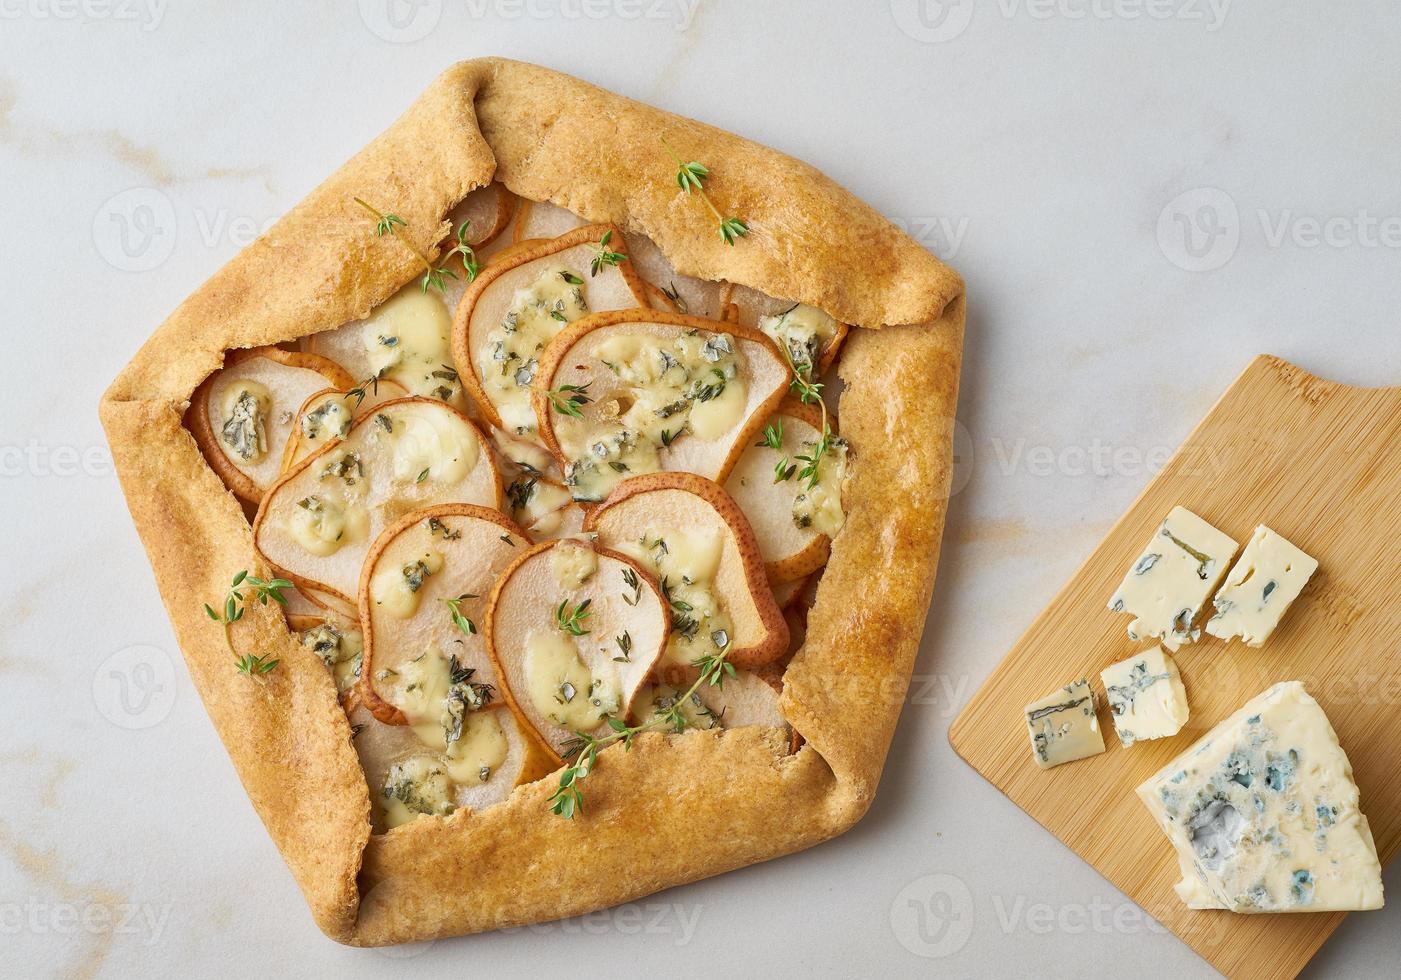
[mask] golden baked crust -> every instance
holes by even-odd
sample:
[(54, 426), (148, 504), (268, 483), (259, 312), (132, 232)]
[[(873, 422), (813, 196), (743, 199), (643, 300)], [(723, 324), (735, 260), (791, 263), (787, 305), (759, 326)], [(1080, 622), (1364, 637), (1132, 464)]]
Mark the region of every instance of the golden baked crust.
[[(952, 431), (965, 318), (959, 276), (846, 192), (805, 164), (714, 128), (647, 107), (546, 69), (494, 58), (453, 66), (397, 121), (191, 296), (157, 329), (105, 394), (100, 409), (123, 487), (196, 687), (256, 809), (304, 892), (318, 927), (340, 943), (379, 945), (474, 932), (582, 913), (810, 846), (850, 828), (871, 802), (909, 680), (931, 592), (950, 483)], [(194, 391), (231, 350), (279, 343), (363, 317), (416, 274), (416, 259), (391, 239), (377, 239), (352, 197), (391, 202), (415, 245), (430, 251), (449, 231), (443, 217), (467, 192), (496, 178), (525, 199), (551, 201), (585, 217), (649, 236), (681, 274), (737, 283), (820, 308), (854, 326), (840, 360), (842, 432), (854, 448), (844, 502), (847, 515), (809, 616), (808, 638), (785, 674), (782, 710), (806, 742), (794, 755), (780, 730), (749, 728), (641, 735), (630, 752), (608, 751), (589, 780), (585, 815), (570, 822), (548, 812), (552, 778), (519, 788), (509, 800), (488, 810), (414, 821), (385, 836), (370, 836), (369, 794), (331, 678), (318, 658), (298, 643), (275, 606), (252, 605), (233, 629), (237, 645), (279, 658), (282, 666), (256, 683), (234, 671), (220, 626), (201, 611), (240, 568), (259, 568), (244, 511), (201, 454), (181, 419)], [(735, 248), (722, 244), (706, 211), (677, 191), (659, 138), (662, 134), (686, 156), (718, 165), (708, 189), (753, 229)]]

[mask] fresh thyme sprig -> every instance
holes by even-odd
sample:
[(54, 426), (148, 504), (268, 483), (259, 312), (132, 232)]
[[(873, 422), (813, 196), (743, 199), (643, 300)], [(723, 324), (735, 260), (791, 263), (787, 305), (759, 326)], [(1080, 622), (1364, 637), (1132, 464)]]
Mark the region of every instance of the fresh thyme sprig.
[(714, 686), (723, 689), (724, 680), (735, 676), (735, 667), (728, 661), (729, 643), (726, 635), (724, 645), (713, 655), (701, 657), (692, 663), (700, 672), (694, 683), (665, 710), (639, 725), (630, 726), (618, 718), (609, 718), (607, 722), (610, 732), (601, 738), (579, 731), (565, 747), (564, 755), (574, 760), (561, 771), (558, 788), (548, 801), (552, 812), (569, 820), (583, 811), (583, 795), (580, 785), (593, 771), (600, 750), (615, 742), (621, 741), (625, 751), (630, 749), (635, 736), (644, 732), (669, 728), (678, 735), (687, 728), (683, 707), (702, 686)]
[(461, 612), (461, 604), (470, 599), (478, 598), (476, 594), (466, 593), (454, 599), (446, 598), (442, 600), (449, 608), (452, 621), (457, 628), (465, 635), (475, 635), (478, 631), (475, 623)]
[(280, 661), (276, 659), (266, 659), (262, 656), (251, 654), (246, 654), (236, 660), (238, 672), (243, 675), (248, 676), (263, 675), (268, 673), (279, 665)]
[(407, 247), (424, 267), (425, 272), (420, 282), (421, 290), (426, 293), (430, 287), (445, 293), (447, 277), (456, 280), (458, 275), (448, 268), (448, 264), (453, 257), (461, 255), (465, 273), (469, 282), (474, 280), (480, 268), (475, 253), (466, 240), (470, 220), (464, 222), (456, 231), (457, 244), (443, 256), (443, 262), (436, 268), (424, 252), (397, 231), (399, 227), (407, 228), (407, 223), (397, 214), (383, 212), (358, 196), (353, 201), (376, 218), (375, 231), (378, 238), (390, 234)]
[(561, 601), (555, 612), (556, 623), (559, 629), (576, 637), (588, 635), (591, 631), (583, 627), (583, 621), (589, 618), (593, 613), (588, 609), (591, 604), (591, 599), (586, 598), (572, 609), (569, 608), (567, 600)]
[(636, 572), (631, 567), (623, 569), (622, 576), (625, 584), (631, 591), (631, 595), (623, 592), (623, 599), (630, 606), (636, 606), (640, 598), (642, 587), (640, 579)]
[[(807, 480), (807, 490), (815, 488), (820, 480), (820, 467), (823, 457), (831, 450), (834, 438), (831, 432), (826, 404), (821, 394), (823, 384), (813, 380), (798, 369), (786, 344), (780, 344), (780, 348), (791, 369), (793, 377), (790, 383), (790, 391), (804, 404), (816, 404), (820, 407), (822, 420), (821, 436), (809, 455), (797, 455), (796, 459), (806, 465), (797, 473), (799, 481)], [(791, 470), (784, 470), (784, 464), (788, 461), (783, 457), (775, 471), (775, 482), (786, 480), (792, 475)]]
[(587, 392), (593, 382), (589, 382), (581, 386), (568, 384), (562, 385), (558, 388), (549, 390), (546, 394), (553, 408), (560, 413), (575, 418), (583, 419), (580, 406), (592, 402)]
[(750, 232), (746, 222), (736, 216), (724, 217), (703, 187), (710, 174), (710, 170), (698, 161), (684, 162), (663, 136), (661, 141), (669, 154), (677, 165), (676, 180), (679, 187), (688, 194), (696, 191), (716, 219), (720, 236), (726, 245), (734, 246), (736, 238), (745, 236)]
[(608, 230), (603, 233), (599, 242), (594, 247), (595, 251), (590, 267), (591, 277), (596, 277), (605, 267), (617, 266), (622, 262), (627, 260), (627, 256), (623, 254), (609, 249), (612, 231)]
[(270, 601), (286, 607), (287, 600), (282, 594), (281, 590), (293, 587), (293, 582), (279, 578), (265, 580), (249, 575), (248, 570), (241, 570), (233, 578), (222, 605), (222, 612), (218, 612), (208, 603), (204, 604), (204, 609), (210, 619), (222, 624), (226, 643), (240, 674), (250, 676), (267, 674), (279, 664), (277, 659), (266, 659), (267, 655), (238, 654), (233, 645), (231, 626), (243, 617), (247, 602), (254, 601), (266, 606)]
[(465, 219), (455, 232), (456, 245), (442, 256), (441, 267), (445, 268), (448, 263), (456, 256), (460, 255), (467, 282), (474, 282), (480, 270), (481, 265), (473, 248), (467, 240), (471, 219)]
[(369, 393), (378, 394), (378, 383), (384, 373), (384, 368), (347, 392), (348, 397), (355, 398), (355, 406), (358, 411)]

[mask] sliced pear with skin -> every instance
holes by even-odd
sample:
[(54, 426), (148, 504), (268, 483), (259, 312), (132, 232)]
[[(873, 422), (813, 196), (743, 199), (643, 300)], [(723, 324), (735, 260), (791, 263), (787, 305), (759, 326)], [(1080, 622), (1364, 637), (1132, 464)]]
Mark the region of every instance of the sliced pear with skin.
[(495, 687), (497, 682), (482, 633), (488, 593), (503, 570), (530, 546), (521, 530), (501, 513), (490, 508), (453, 503), (431, 507), (406, 515), (383, 531), (367, 554), (358, 589), (359, 614), (365, 629), (365, 667), (360, 687), (361, 700), (380, 720), (392, 724), (434, 723), (442, 706), (420, 704), (430, 667), (440, 668), (455, 656), (458, 668), (472, 671), (471, 683)]
[(503, 573), (492, 594), (484, 633), (508, 700), (527, 718), (555, 754), (560, 757), (579, 731), (599, 735), (609, 731), (608, 719), (626, 719), (637, 694), (660, 657), (669, 635), (669, 614), (659, 589), (640, 565), (619, 553), (594, 548), (589, 542), (574, 539), (544, 542), (533, 547)]
[[(811, 456), (821, 440), (822, 413), (819, 407), (788, 397), (765, 425), (763, 438), (751, 441), (724, 485), (749, 519), (765, 559), (769, 581), (779, 583), (800, 579), (826, 564), (832, 534), (840, 528), (843, 518), (841, 492), (846, 470), (846, 445), (836, 438), (818, 466), (817, 485), (809, 487), (810, 479), (798, 479), (804, 465), (799, 456)], [(777, 450), (770, 442), (777, 439)]]
[(347, 389), (377, 377), (400, 383), (411, 395), (435, 398), (462, 409), (467, 405), (451, 352), (452, 310), (457, 306), (458, 289), (465, 289), (463, 271), (459, 263), (457, 280), (446, 280), (450, 288), (446, 296), (435, 289), (423, 290), (416, 278), (374, 309), (365, 319), (352, 321), (334, 329), (303, 338), (304, 349), (337, 362), (354, 378), (350, 383), (337, 385)]
[(323, 389), (308, 397), (299, 408), (284, 450), (281, 472), (286, 473), (317, 450), (347, 434), (355, 418), (385, 402), (410, 396), (408, 391), (398, 384), (387, 379), (373, 382), (364, 388), (350, 391), (332, 388)]
[[(530, 396), (543, 350), (565, 325), (592, 312), (648, 306), (645, 287), (628, 260), (622, 232), (611, 225), (587, 225), (553, 239), (517, 249), (483, 269), (458, 305), (452, 327), (453, 353), (457, 364), (466, 374), (463, 380), (483, 419), (515, 436), (530, 434), (536, 423)], [(608, 251), (623, 257), (614, 263), (596, 263), (605, 237)]]
[(306, 352), (290, 352), (272, 346), (229, 352), (222, 368), (203, 381), (192, 398), (189, 416), (190, 430), (211, 466), (232, 492), (243, 500), (256, 504), (278, 477), (286, 444), (293, 430), (295, 411), (312, 393), (327, 387), (349, 387), (354, 381), (336, 362)]
[[(734, 728), (751, 726), (787, 728), (788, 724), (778, 707), (782, 686), (781, 680), (770, 680), (756, 672), (738, 669), (733, 676), (727, 676), (722, 685), (702, 684), (691, 693), (689, 700), (681, 706), (688, 728)], [(655, 679), (639, 694), (633, 715), (635, 725), (645, 723), (664, 713), (694, 685), (698, 672), (692, 669), (684, 672), (662, 672), (665, 676)]]
[[(370, 792), (372, 831), (379, 835), (412, 820), (435, 815), (446, 816), (446, 808), (482, 810), (507, 799), (515, 787), (534, 781), (552, 770), (553, 762), (537, 747), (534, 734), (502, 703), (489, 706), (473, 714), (471, 737), (476, 750), (446, 762), (437, 747), (426, 745), (411, 727), (384, 724), (363, 706), (355, 705), (348, 712), (354, 745)], [(436, 771), (447, 781), (436, 783), (446, 799), (437, 802), (427, 793), (413, 798), (414, 809), (404, 805), (403, 800), (384, 791), (392, 773), (398, 777), (417, 768), (422, 775)], [(464, 778), (460, 782), (449, 778), (454, 771)], [(471, 771), (474, 762), (479, 763), (475, 777)], [(483, 765), (487, 779), (481, 779)]]
[(327, 610), (321, 605), (314, 601), (300, 589), (294, 586), (289, 589), (283, 589), (282, 594), (287, 601), (283, 608), (284, 615), (289, 623), (289, 628), (296, 629), (300, 628), (292, 625), (292, 617), (300, 617), (304, 619), (320, 619), (326, 616)]
[(672, 607), (672, 636), (661, 665), (669, 669), (689, 669), (693, 662), (728, 645), (728, 661), (748, 670), (773, 662), (783, 655), (788, 645), (788, 628), (769, 586), (757, 540), (740, 507), (718, 484), (690, 473), (659, 473), (624, 480), (601, 506), (587, 513), (583, 529), (598, 536), (600, 544), (636, 558), (662, 584)]
[(440, 243), (440, 253), (448, 250), (457, 244), (456, 233), (464, 221), (468, 223), (466, 239), (468, 245), (479, 250), (499, 239), (510, 226), (520, 207), (521, 200), (501, 183), (494, 181), (472, 191), (450, 211), (446, 218), (453, 231), (452, 236)]
[(547, 201), (537, 202), (522, 198), (512, 230), (512, 239), (514, 243), (534, 239), (553, 239), (591, 223), (573, 212)]
[(286, 618), (290, 629), (297, 634), (300, 642), (320, 659), (330, 672), (343, 703), (347, 701), (360, 679), (363, 653), (363, 633), (355, 619), (346, 620), (334, 615), (310, 615), (289, 613)]
[(678, 273), (655, 243), (645, 235), (629, 232), (626, 236), (630, 258), (639, 274), (646, 282), (653, 307), (718, 320), (722, 318), (725, 292), (729, 284), (704, 280)]
[[(823, 375), (835, 360), (848, 332), (848, 326), (818, 308), (805, 304), (791, 303), (775, 312), (765, 312), (772, 309), (773, 303), (748, 308), (738, 303), (738, 322), (745, 324), (747, 319), (753, 317), (755, 326), (772, 339), (787, 354), (798, 373), (810, 377)], [(737, 295), (745, 287), (737, 287)]]
[(550, 345), (541, 360), (534, 402), (543, 442), (559, 460), (576, 499), (590, 503), (603, 499), (615, 484), (626, 476), (661, 470), (689, 472), (723, 482), (750, 438), (781, 400), (791, 377), (787, 364), (768, 337), (747, 328), (660, 310), (624, 310), (592, 315), (566, 328)]
[(800, 578), (787, 581), (775, 583), (772, 586), (775, 601), (780, 608), (786, 610), (791, 603), (796, 600), (803, 586), (805, 579)]
[(363, 562), (374, 539), (389, 525), (407, 513), (452, 500), (499, 509), (503, 498), (495, 462), (479, 431), (462, 413), (434, 399), (412, 398), (388, 402), (355, 421), (346, 437), (305, 459), (269, 490), (253, 522), (254, 545), (270, 564), (310, 596), (321, 592), (354, 606)]
[(523, 472), (507, 485), (505, 495), (510, 515), (526, 532), (533, 541), (570, 537), (582, 531), (584, 510), (574, 502), (567, 487), (555, 480)]
[(569, 491), (559, 480), (555, 460), (548, 452), (535, 443), (513, 437), (493, 427), (489, 432), (502, 476), (508, 515), (525, 530), (532, 542), (575, 535), (582, 529), (583, 509), (575, 504)]

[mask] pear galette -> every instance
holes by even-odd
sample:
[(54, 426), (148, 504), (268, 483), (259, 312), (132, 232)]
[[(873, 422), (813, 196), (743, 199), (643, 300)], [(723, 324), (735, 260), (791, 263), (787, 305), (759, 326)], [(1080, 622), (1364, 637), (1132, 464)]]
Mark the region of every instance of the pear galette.
[(450, 68), (405, 115), (178, 308), (113, 384), (101, 406), (124, 488), (195, 683), (249, 794), (328, 936), (362, 946), (419, 940), (576, 914), (812, 845), (847, 829), (870, 805), (910, 673), (932, 587), (950, 480), (952, 427), (963, 329), (962, 285), (954, 273), (816, 170), (766, 148), (526, 64), (484, 59)]

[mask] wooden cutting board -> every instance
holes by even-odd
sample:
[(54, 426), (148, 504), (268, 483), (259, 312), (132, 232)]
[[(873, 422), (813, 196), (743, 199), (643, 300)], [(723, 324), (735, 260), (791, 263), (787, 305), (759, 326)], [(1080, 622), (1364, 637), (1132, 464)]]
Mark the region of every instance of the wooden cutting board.
[[(953, 724), (949, 736), (955, 750), (980, 773), (1222, 973), (1231, 977), (1292, 978), (1343, 919), (1343, 914), (1244, 915), (1186, 909), (1172, 890), (1180, 875), (1172, 848), (1133, 790), (1247, 700), (1279, 681), (1300, 679), (1324, 707), (1349, 757), (1383, 864), (1401, 847), (1401, 502), (1401, 389), (1359, 389), (1322, 380), (1281, 359), (1264, 355), (1254, 360), (1076, 574), (1035, 621)], [(1024, 705), (1082, 676), (1090, 677), (1103, 702), (1099, 671), (1143, 647), (1125, 636), (1129, 617), (1108, 612), (1106, 603), (1158, 524), (1179, 503), (1244, 544), (1258, 524), (1266, 524), (1319, 560), (1320, 569), (1265, 646), (1258, 650), (1206, 636), (1175, 655), (1189, 694), (1191, 718), (1179, 736), (1121, 747), (1103, 703), (1099, 716), (1108, 750), (1102, 755), (1042, 772), (1033, 762), (1023, 717)]]

